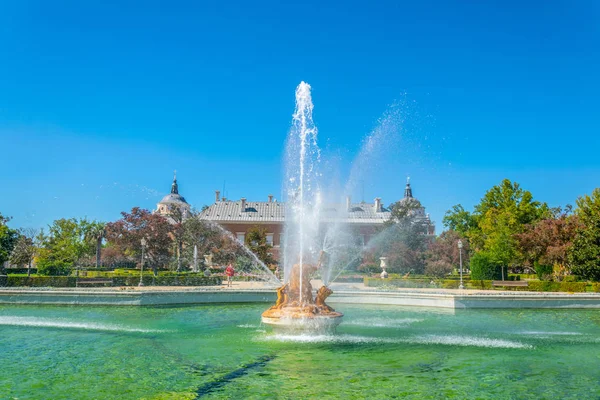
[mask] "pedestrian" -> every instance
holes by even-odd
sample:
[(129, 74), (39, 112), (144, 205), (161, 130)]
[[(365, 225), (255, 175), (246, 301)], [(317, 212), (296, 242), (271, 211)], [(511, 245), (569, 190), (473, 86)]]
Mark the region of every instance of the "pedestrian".
[(229, 264), (226, 269), (225, 272), (227, 276), (228, 287), (231, 287), (232, 281), (232, 277), (234, 276), (235, 272), (235, 271), (231, 264)]

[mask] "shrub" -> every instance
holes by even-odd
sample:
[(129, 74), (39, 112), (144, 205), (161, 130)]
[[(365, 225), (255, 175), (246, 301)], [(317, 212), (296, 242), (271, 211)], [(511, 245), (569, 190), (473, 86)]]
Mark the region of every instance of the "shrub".
[(583, 282), (561, 282), (560, 285), (560, 291), (563, 292), (584, 292), (586, 291), (587, 283)]
[(553, 273), (553, 266), (551, 265), (540, 264), (536, 261), (534, 264), (534, 269), (535, 267), (536, 274), (539, 280), (551, 280)]
[(497, 262), (493, 261), (489, 254), (482, 252), (478, 252), (473, 255), (470, 260), (471, 274), (471, 279), (478, 280), (498, 280), (502, 279), (502, 268), (504, 268), (504, 276), (508, 278), (508, 271), (506, 266), (503, 266)]
[(448, 262), (444, 260), (428, 261), (426, 264), (425, 270), (425, 274), (435, 277), (442, 278), (446, 276), (451, 273), (452, 273), (453, 269), (452, 265)]
[(470, 280), (470, 286), (474, 288), (485, 290), (489, 290), (492, 289), (492, 281), (490, 280)]
[(370, 274), (382, 271), (378, 264), (370, 263), (365, 263), (358, 266), (357, 271), (366, 273)]
[(592, 283), (591, 288), (592, 286), (592, 291), (597, 293), (600, 292), (600, 283)]
[(65, 276), (69, 275), (72, 271), (72, 264), (61, 260), (53, 260), (43, 259), (38, 262), (37, 267), (39, 275), (58, 276)]
[(559, 292), (561, 287), (559, 282), (545, 281), (529, 281), (528, 284), (528, 290), (534, 291), (545, 292)]
[(442, 283), (442, 288), (451, 289), (458, 289), (460, 284), (460, 281), (456, 280), (443, 280)]

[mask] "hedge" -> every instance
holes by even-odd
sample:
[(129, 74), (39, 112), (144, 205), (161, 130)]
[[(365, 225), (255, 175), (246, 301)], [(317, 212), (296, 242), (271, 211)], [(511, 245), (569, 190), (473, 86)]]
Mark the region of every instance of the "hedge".
[(449, 289), (458, 289), (460, 285), (460, 281), (458, 280), (443, 280), (442, 283), (442, 288)]
[(540, 281), (529, 281), (527, 290), (545, 292), (586, 292), (587, 282), (562, 282)]
[(34, 276), (28, 277), (24, 276), (8, 276), (7, 282), (6, 286), (13, 287), (25, 286), (34, 287), (76, 287), (76, 278), (68, 276)]
[(363, 280), (364, 285), (368, 287), (392, 286), (396, 287), (413, 288), (420, 288), (431, 287), (431, 279), (383, 279), (379, 278), (365, 277)]
[[(20, 268), (9, 267), (11, 268), (6, 268), (5, 271), (8, 274), (27, 274), (28, 271), (27, 268), (18, 267)], [(33, 267), (32, 267), (30, 271), (31, 274), (37, 274), (37, 268)]]
[(491, 280), (472, 280), (469, 282), (469, 286), (478, 289), (485, 290), (489, 290), (493, 289)]
[[(34, 276), (28, 277), (24, 276), (7, 276), (9, 277), (0, 276), (0, 286), (19, 287), (25, 286), (32, 287), (76, 287), (77, 283), (77, 278), (71, 276), (67, 277), (63, 276)], [(198, 276), (181, 276), (155, 277), (151, 275), (144, 275), (143, 280), (144, 285), (151, 286), (217, 286), (222, 284), (222, 278), (214, 276), (210, 277)], [(128, 277), (118, 277), (112, 278), (113, 286), (138, 286), (140, 280), (139, 276), (130, 276)], [(82, 283), (81, 287), (90, 285)]]
[(561, 282), (560, 286), (561, 292), (585, 292), (587, 287), (587, 283), (585, 282)]
[[(161, 276), (155, 277), (152, 275), (143, 275), (143, 284), (147, 286), (216, 286), (221, 285), (222, 281), (220, 277), (213, 276), (209, 277), (199, 276)], [(114, 286), (138, 286), (140, 281), (140, 276), (130, 276), (126, 277), (112, 277)]]

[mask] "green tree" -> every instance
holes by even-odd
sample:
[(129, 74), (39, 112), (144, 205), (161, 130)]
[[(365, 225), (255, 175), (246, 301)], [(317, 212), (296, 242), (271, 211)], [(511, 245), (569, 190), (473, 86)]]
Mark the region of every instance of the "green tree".
[(105, 228), (106, 224), (102, 222), (93, 221), (89, 223), (85, 230), (85, 240), (94, 245), (96, 250), (95, 262), (98, 269), (101, 265), (102, 247), (103, 240), (106, 234)]
[(551, 211), (545, 203), (534, 201), (531, 192), (522, 189), (518, 183), (514, 183), (505, 178), (500, 184), (493, 187), (486, 192), (480, 203), (476, 205), (472, 214), (464, 210), (462, 206), (458, 205), (449, 210), (444, 218), (444, 224), (456, 230), (467, 237), (471, 246), (471, 250), (477, 252), (486, 251), (487, 256), (496, 263), (515, 266), (519, 264), (523, 258), (519, 250), (518, 242), (514, 235), (524, 232), (526, 226), (551, 215)]
[(50, 275), (65, 275), (69, 274), (73, 267), (79, 263), (85, 256), (89, 256), (94, 253), (94, 245), (89, 242), (86, 238), (87, 232), (90, 226), (90, 222), (85, 219), (79, 220), (75, 218), (67, 219), (62, 219), (56, 220), (49, 226), (48, 235), (42, 235), (42, 247), (39, 252), (38, 263), (38, 273)]
[(371, 240), (363, 257), (363, 264), (374, 264), (379, 265), (379, 258), (383, 256), (388, 257), (389, 272), (406, 273), (406, 272), (423, 273), (425, 268), (425, 253), (432, 239), (430, 236), (426, 235), (426, 228), (421, 224), (421, 220), (413, 214), (411, 215), (402, 213), (403, 218), (389, 224)]
[(195, 217), (197, 213), (185, 209), (175, 204), (168, 205), (167, 219), (171, 225), (171, 234), (174, 240), (176, 260), (177, 265), (176, 270), (177, 272), (181, 272), (182, 268), (182, 263), (181, 265), (183, 251), (185, 230), (183, 225), (186, 219), (190, 217)]
[(471, 276), (471, 280), (504, 280), (508, 273), (506, 266), (497, 261), (486, 251), (481, 251), (472, 255), (470, 260)]
[(572, 265), (572, 272), (584, 278), (596, 281), (600, 281), (600, 188), (596, 188), (591, 195), (586, 195), (577, 199), (577, 208), (575, 212), (581, 224), (576, 231), (575, 238), (569, 252), (569, 259)]
[(27, 275), (30, 276), (31, 272), (32, 263), (38, 249), (38, 244), (37, 240), (38, 236), (38, 231), (33, 228), (21, 229), (19, 233), (19, 238), (11, 253), (9, 261), (11, 264), (19, 266), (23, 265), (27, 265)]
[(3, 216), (0, 212), (0, 271), (1, 273), (4, 263), (8, 260), (13, 249), (19, 237), (18, 231), (10, 228), (7, 224), (11, 219), (11, 217)]
[(478, 228), (476, 218), (469, 212), (465, 210), (462, 205), (459, 204), (452, 207), (452, 209), (447, 211), (443, 219), (443, 225), (451, 231), (457, 232), (459, 234), (464, 237), (468, 236), (471, 230)]
[(189, 218), (185, 219), (182, 224), (183, 232), (182, 236), (183, 250), (183, 259), (192, 264), (193, 262), (194, 247), (197, 248), (198, 259), (202, 260), (204, 255), (213, 254), (213, 262), (218, 263), (226, 263), (234, 261), (236, 256), (227, 257), (223, 257), (223, 253), (227, 246), (223, 243), (224, 239), (223, 234), (213, 223), (201, 219), (197, 213), (192, 212)]
[(266, 235), (267, 233), (265, 229), (259, 226), (254, 226), (248, 230), (245, 236), (245, 243), (248, 248), (266, 265), (271, 265), (276, 263), (272, 255), (272, 246), (267, 242)]

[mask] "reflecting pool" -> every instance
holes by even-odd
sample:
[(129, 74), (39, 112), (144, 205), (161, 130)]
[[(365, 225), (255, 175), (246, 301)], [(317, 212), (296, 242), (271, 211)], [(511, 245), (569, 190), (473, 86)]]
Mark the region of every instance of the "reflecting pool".
[(252, 398), (307, 399), (311, 398), (504, 399), (579, 399), (600, 397), (600, 312), (593, 310), (473, 310), (451, 311), (381, 306), (337, 305), (346, 314), (335, 335), (308, 335), (277, 333), (259, 323), (265, 304), (185, 306), (183, 307), (68, 307), (0, 306), (0, 399), (237, 399)]

